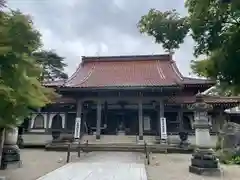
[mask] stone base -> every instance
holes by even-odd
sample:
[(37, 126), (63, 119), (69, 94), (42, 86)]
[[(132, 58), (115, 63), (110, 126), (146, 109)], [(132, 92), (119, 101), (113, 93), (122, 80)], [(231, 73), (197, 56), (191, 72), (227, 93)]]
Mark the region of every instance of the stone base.
[(140, 144), (144, 145), (142, 144), (144, 144), (144, 140), (142, 140), (138, 139), (137, 143)]
[(96, 133), (96, 140), (100, 140), (100, 135), (97, 135)]
[(160, 144), (168, 144), (167, 139), (160, 139)]
[(21, 163), (20, 154), (20, 150), (18, 146), (16, 145), (4, 145), (3, 148), (2, 158), (1, 161), (1, 165), (0, 169), (4, 170), (5, 169), (9, 166), (8, 165), (12, 164), (12, 165), (16, 164), (20, 164)]
[(138, 136), (138, 140), (142, 141), (143, 140), (143, 136), (139, 135), (141, 136)]
[(194, 166), (189, 166), (189, 172), (199, 175), (212, 176), (221, 176), (221, 170), (218, 168), (202, 168)]
[(189, 172), (194, 173), (200, 175), (218, 175), (222, 174), (220, 172), (218, 159), (216, 157), (213, 153), (213, 150), (211, 149), (207, 149), (208, 148), (204, 149), (198, 149), (193, 153), (191, 161), (191, 165), (189, 168)]
[(125, 131), (119, 131), (118, 130), (117, 135), (125, 135), (126, 134)]

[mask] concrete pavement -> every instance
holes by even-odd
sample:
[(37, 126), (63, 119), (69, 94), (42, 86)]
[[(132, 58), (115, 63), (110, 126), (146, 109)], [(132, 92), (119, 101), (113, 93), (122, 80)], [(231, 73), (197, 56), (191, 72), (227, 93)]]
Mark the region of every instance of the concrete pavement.
[(70, 163), (61, 167), (61, 168), (55, 170), (36, 180), (67, 180), (65, 179), (72, 180), (124, 180), (147, 180), (147, 177), (144, 162), (141, 158), (140, 154), (136, 153), (126, 152), (103, 152), (101, 153), (89, 155), (85, 158), (81, 158), (79, 162)]

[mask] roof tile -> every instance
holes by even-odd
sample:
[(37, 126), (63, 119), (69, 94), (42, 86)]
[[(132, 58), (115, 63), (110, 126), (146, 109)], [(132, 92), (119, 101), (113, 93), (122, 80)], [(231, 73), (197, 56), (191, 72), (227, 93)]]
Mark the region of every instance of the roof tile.
[(65, 86), (72, 87), (79, 87), (83, 88), (88, 87), (119, 87), (134, 86), (138, 87), (145, 86), (176, 86), (181, 84), (182, 78), (180, 74), (176, 73), (175, 66), (175, 62), (170, 59), (163, 59), (157, 60), (156, 57), (152, 59), (148, 57), (149, 58), (139, 60), (135, 60), (131, 57), (128, 61), (125, 57), (123, 61), (118, 57), (115, 61), (113, 56), (111, 61), (102, 59), (98, 60), (90, 61), (89, 60), (82, 63), (76, 72), (69, 79), (65, 84)]

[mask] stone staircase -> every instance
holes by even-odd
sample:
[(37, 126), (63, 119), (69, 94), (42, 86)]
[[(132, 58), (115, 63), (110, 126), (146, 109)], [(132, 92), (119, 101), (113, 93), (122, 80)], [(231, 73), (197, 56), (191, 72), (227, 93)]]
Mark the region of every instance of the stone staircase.
[(101, 135), (101, 138), (98, 140), (97, 140), (95, 135), (84, 135), (81, 140), (82, 142), (83, 143), (87, 141), (88, 141), (89, 144), (137, 144), (138, 142), (138, 137), (133, 135), (134, 136), (126, 135)]
[[(140, 141), (138, 140), (138, 136), (134, 135), (101, 135), (101, 136), (100, 140), (97, 140), (95, 135), (84, 135), (81, 140), (81, 143), (88, 141), (89, 144), (138, 144)], [(145, 141), (148, 144), (154, 144), (156, 140), (155, 137), (156, 136), (144, 136), (144, 140), (143, 143)]]
[[(144, 136), (144, 140), (139, 142), (138, 137), (139, 136), (131, 135), (101, 135), (101, 139), (97, 140), (95, 135), (84, 135), (81, 140), (81, 144), (74, 143), (70, 145), (71, 151), (77, 151), (80, 149), (88, 152), (91, 151), (118, 151), (139, 152), (144, 152), (144, 141), (147, 142), (147, 146), (150, 152), (157, 152), (161, 153), (172, 152), (180, 152), (184, 153), (188, 152), (192, 152), (192, 147), (184, 149), (179, 148), (178, 146), (174, 146), (167, 144), (155, 144), (156, 140), (156, 136)], [(63, 143), (50, 143), (45, 146), (45, 149), (49, 151), (67, 151), (68, 149), (68, 143), (61, 142)]]
[(157, 141), (155, 136), (145, 136), (143, 137), (145, 142), (148, 144), (155, 144), (156, 142)]

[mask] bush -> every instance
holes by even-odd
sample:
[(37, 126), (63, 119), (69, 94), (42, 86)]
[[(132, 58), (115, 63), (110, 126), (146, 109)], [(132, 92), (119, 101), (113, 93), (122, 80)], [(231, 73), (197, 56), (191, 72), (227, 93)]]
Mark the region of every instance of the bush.
[(234, 154), (234, 152), (229, 150), (220, 150), (216, 152), (216, 156), (218, 157), (220, 162), (224, 164), (229, 164), (229, 162), (232, 158)]
[(233, 150), (220, 150), (216, 152), (216, 156), (218, 157), (220, 162), (224, 164), (231, 164), (240, 165), (240, 155)]
[(229, 164), (231, 164), (240, 165), (240, 156), (233, 156), (231, 160), (230, 159)]

